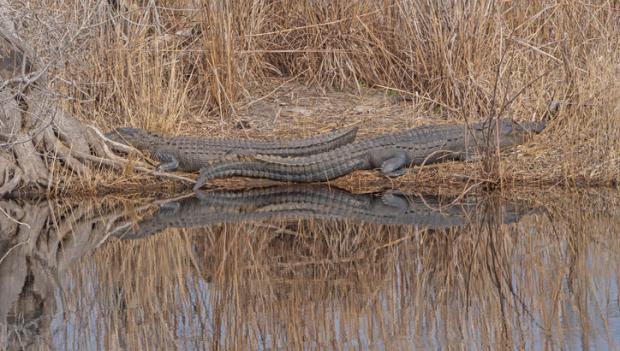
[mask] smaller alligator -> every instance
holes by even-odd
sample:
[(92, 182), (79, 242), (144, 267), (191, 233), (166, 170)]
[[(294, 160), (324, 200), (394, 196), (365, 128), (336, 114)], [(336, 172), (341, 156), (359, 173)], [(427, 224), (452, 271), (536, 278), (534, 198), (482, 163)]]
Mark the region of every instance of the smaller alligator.
[(206, 182), (212, 179), (235, 176), (254, 177), (293, 182), (308, 182), (325, 181), (337, 178), (356, 170), (371, 169), (380, 169), (382, 174), (389, 176), (398, 176), (403, 174), (408, 166), (428, 164), (450, 160), (467, 160), (478, 157), (482, 150), (507, 147), (524, 143), (533, 134), (539, 133), (545, 128), (546, 122), (531, 122), (519, 123), (507, 118), (487, 122), (474, 123), (469, 126), (463, 124), (422, 126), (401, 132), (358, 141), (323, 153), (302, 157), (285, 158), (263, 155), (253, 155), (248, 157), (226, 159), (210, 164), (202, 169), (193, 190), (198, 189)]
[(243, 139), (225, 139), (205, 138), (189, 136), (179, 136), (170, 138), (138, 128), (121, 128), (115, 129), (105, 134), (106, 137), (114, 141), (130, 145), (141, 151), (149, 154), (153, 158), (160, 162), (157, 168), (158, 171), (172, 171), (176, 170), (191, 171), (197, 171), (209, 164), (210, 162), (235, 155), (271, 155), (284, 157), (293, 156), (305, 156), (328, 151), (351, 142), (355, 138), (358, 128), (351, 127), (322, 134), (307, 138), (276, 141), (270, 141)]

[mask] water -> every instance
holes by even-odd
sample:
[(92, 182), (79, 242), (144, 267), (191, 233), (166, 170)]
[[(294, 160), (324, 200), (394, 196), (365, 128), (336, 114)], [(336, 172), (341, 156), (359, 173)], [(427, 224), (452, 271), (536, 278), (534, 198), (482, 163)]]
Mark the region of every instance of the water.
[(10, 349), (127, 350), (142, 349), (259, 349), (501, 349), (616, 349), (620, 347), (619, 265), (620, 193), (609, 190), (539, 192), (522, 190), (505, 194), (433, 195), (396, 192), (356, 195), (328, 187), (314, 186), (228, 192), (219, 191), (167, 200), (111, 199), (40, 202), (0, 200), (0, 343)]

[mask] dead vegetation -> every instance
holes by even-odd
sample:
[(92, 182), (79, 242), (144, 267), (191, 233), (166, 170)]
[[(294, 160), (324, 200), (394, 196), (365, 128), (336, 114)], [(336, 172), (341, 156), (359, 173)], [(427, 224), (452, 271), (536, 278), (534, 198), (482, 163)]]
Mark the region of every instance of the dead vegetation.
[[(475, 2), (414, 0), (366, 1), (238, 1), (206, 2), (174, 0), (159, 2), (114, 1), (115, 6), (95, 1), (62, 2), (39, 0), (13, 6), (24, 32), (48, 64), (53, 87), (66, 96), (64, 107), (84, 121), (105, 129), (125, 124), (174, 134), (187, 133), (214, 136), (240, 136), (275, 138), (308, 135), (336, 126), (359, 124), (362, 137), (427, 123), (481, 120), (508, 113), (518, 120), (539, 120), (550, 100), (562, 101), (562, 110), (543, 134), (530, 143), (504, 155), (502, 162), (491, 167), (487, 163), (451, 164), (415, 171), (393, 182), (414, 185), (431, 181), (437, 184), (483, 180), (495, 183), (590, 185), (615, 184), (620, 176), (620, 87), (617, 78), (620, 72), (620, 9), (617, 1), (579, 2), (551, 0), (528, 2)], [(72, 185), (91, 191), (101, 185), (107, 187), (145, 184), (144, 176), (127, 172), (122, 176), (100, 172), (88, 181), (82, 179)], [(349, 187), (372, 184), (363, 173), (338, 181)]]

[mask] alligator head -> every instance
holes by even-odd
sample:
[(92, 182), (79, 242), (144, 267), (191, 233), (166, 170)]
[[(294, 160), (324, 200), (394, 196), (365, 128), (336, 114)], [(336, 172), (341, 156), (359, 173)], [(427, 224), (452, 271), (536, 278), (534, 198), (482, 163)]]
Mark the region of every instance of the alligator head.
[(117, 128), (105, 134), (108, 139), (128, 145), (130, 145), (142, 151), (153, 151), (165, 143), (165, 138), (161, 135), (137, 128), (123, 127), (125, 128)]
[[(499, 120), (499, 134), (498, 132), (500, 148), (521, 144), (529, 140), (533, 135), (541, 133), (546, 126), (546, 122), (518, 122), (507, 118)], [(486, 134), (490, 131), (491, 138), (495, 139), (495, 132), (496, 121), (491, 121), (491, 128), (489, 128), (489, 124), (486, 122), (478, 124), (473, 128), (477, 131), (480, 131)]]
[(501, 123), (500, 130), (500, 147), (522, 144), (531, 139), (533, 135), (541, 133), (546, 126), (546, 122), (517, 122), (509, 119)]

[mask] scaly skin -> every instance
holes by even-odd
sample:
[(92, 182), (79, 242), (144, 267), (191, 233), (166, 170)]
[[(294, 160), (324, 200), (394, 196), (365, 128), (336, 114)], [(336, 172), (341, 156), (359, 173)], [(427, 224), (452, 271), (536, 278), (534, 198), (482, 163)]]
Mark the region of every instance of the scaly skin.
[(478, 149), (484, 149), (488, 146), (503, 148), (520, 144), (528, 140), (531, 134), (539, 133), (545, 128), (545, 123), (528, 122), (519, 124), (509, 119), (502, 119), (496, 122), (500, 125), (497, 134), (495, 121), (490, 128), (482, 122), (473, 124), (468, 128), (465, 124), (447, 125), (432, 125), (415, 128), (399, 133), (385, 135), (370, 139), (358, 141), (327, 152), (303, 157), (286, 158), (258, 155), (242, 158), (226, 159), (203, 168), (194, 188), (198, 189), (206, 182), (212, 179), (235, 176), (254, 177), (293, 182), (314, 182), (334, 179), (356, 170), (381, 168), (381, 173), (388, 176), (402, 175), (408, 166), (434, 163), (449, 160), (467, 160), (478, 156)]
[(161, 162), (157, 169), (163, 171), (181, 170), (188, 171), (197, 171), (214, 161), (236, 155), (270, 155), (286, 157), (291, 156), (304, 156), (327, 151), (351, 142), (355, 138), (358, 128), (354, 127), (326, 133), (308, 138), (292, 140), (268, 141), (244, 139), (214, 139), (186, 136), (167, 138), (155, 133), (136, 128), (118, 128), (105, 135), (112, 140), (131, 145), (136, 148), (151, 155), (155, 159)]
[[(455, 199), (441, 199), (435, 196), (408, 195), (390, 192), (375, 194), (353, 194), (346, 191), (325, 186), (304, 186), (298, 185), (238, 191), (199, 192), (195, 197), (187, 198), (162, 205), (155, 214), (139, 223), (136, 229), (121, 235), (124, 239), (138, 239), (154, 234), (170, 227), (183, 228), (252, 221), (259, 221), (277, 218), (304, 219), (352, 220), (356, 222), (398, 225), (416, 225), (424, 228), (435, 229), (468, 225), (473, 219), (480, 204), (479, 198), (469, 197), (448, 206)], [(515, 204), (509, 203), (502, 206), (503, 223), (515, 222), (530, 209), (523, 211)]]

